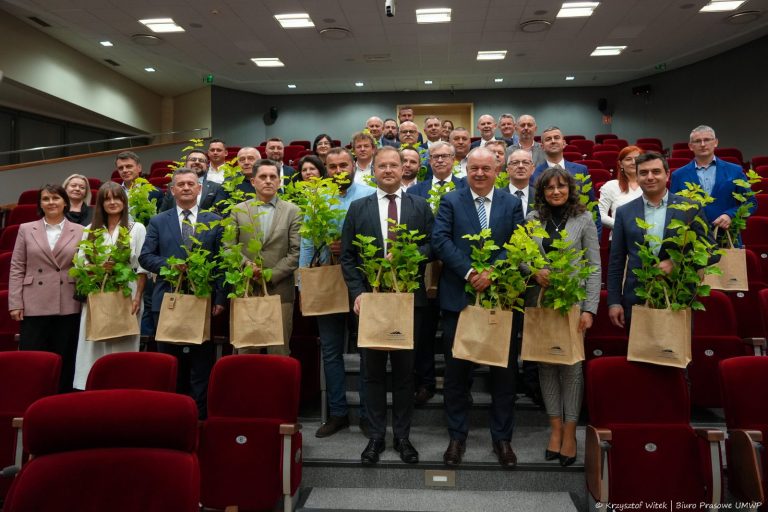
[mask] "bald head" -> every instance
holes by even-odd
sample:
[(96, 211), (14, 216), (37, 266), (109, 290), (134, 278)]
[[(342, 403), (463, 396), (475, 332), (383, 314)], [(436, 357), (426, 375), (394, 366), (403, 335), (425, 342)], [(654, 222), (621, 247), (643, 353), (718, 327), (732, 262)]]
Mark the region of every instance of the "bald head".
[(373, 138), (377, 140), (381, 138), (383, 130), (383, 123), (382, 119), (376, 116), (371, 116), (366, 122), (366, 127)]
[(418, 141), (418, 127), (414, 122), (410, 121), (405, 121), (400, 124), (399, 131), (400, 140), (402, 144), (416, 144)]
[(480, 116), (477, 123), (477, 128), (482, 138), (487, 141), (493, 138), (496, 128), (496, 122), (494, 117), (488, 114)]
[(527, 146), (531, 144), (534, 140), (537, 128), (536, 122), (533, 116), (526, 114), (519, 116), (516, 127), (520, 142), (523, 143)]

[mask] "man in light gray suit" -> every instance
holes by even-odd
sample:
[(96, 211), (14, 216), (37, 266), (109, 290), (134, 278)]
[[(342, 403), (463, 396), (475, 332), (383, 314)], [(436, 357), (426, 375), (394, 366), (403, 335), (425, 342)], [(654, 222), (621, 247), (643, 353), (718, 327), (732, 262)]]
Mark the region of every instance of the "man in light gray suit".
[[(272, 269), (272, 275), (267, 284), (267, 290), (270, 295), (281, 295), (284, 345), (266, 347), (269, 354), (289, 355), (289, 341), (291, 336), (293, 308), (295, 296), (294, 273), (298, 267), (300, 247), (300, 218), (299, 208), (294, 204), (281, 200), (277, 193), (281, 183), (277, 162), (265, 158), (256, 161), (251, 179), (251, 183), (256, 191), (256, 198), (240, 203), (233, 208), (231, 216), (238, 228), (238, 237), (235, 243), (243, 243), (243, 255), (254, 267), (254, 277), (257, 283), (261, 281), (262, 269)], [(255, 255), (248, 251), (249, 241), (255, 238), (261, 239), (263, 243), (261, 253), (263, 260), (263, 268), (252, 262)]]

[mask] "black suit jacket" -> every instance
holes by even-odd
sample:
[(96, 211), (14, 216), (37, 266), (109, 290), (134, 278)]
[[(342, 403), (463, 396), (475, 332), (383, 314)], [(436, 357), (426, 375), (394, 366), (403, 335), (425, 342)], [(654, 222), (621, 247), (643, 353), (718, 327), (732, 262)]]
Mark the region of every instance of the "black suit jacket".
[[(432, 183), (433, 177), (430, 178), (418, 183), (407, 190), (407, 193), (416, 195), (425, 199), (429, 198), (429, 192), (432, 188)], [(459, 189), (467, 185), (464, 178), (458, 178), (455, 176), (451, 176), (451, 180), (454, 184), (454, 189)]]
[[(215, 198), (221, 186), (219, 183), (207, 180), (203, 180), (199, 208), (201, 210), (209, 210), (215, 205)], [(166, 192), (163, 198), (162, 204), (160, 205), (159, 212), (163, 212), (175, 208), (176, 204), (175, 200), (169, 188)]]
[[(360, 293), (372, 291), (362, 272), (357, 268), (363, 265), (358, 248), (352, 244), (358, 234), (375, 237), (377, 246), (382, 249), (384, 245), (379, 213), (378, 198), (378, 192), (352, 202), (347, 212), (342, 233), (342, 250), (341, 259), (342, 271), (353, 302)], [(416, 306), (425, 306), (427, 302), (423, 279), (424, 269), (426, 262), (432, 259), (431, 236), (434, 217), (426, 200), (411, 194), (401, 194), (400, 224), (405, 224), (409, 230), (417, 230), (427, 236), (419, 242), (419, 251), (428, 258), (421, 264), (420, 281), (420, 288), (414, 292), (414, 302)]]

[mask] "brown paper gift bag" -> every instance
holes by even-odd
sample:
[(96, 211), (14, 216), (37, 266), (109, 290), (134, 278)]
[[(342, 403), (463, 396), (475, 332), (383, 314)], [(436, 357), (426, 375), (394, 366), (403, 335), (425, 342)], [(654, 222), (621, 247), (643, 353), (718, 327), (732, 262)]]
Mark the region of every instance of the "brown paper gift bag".
[[(746, 256), (745, 249), (735, 248), (730, 233), (726, 231), (730, 247), (724, 250), (718, 263), (713, 265), (721, 270), (722, 275), (715, 275), (709, 274), (705, 275), (702, 284), (708, 285), (713, 289), (727, 291), (749, 291), (748, 282)], [(717, 227), (714, 234), (716, 235)]]
[(87, 300), (86, 329), (86, 339), (90, 341), (108, 341), (126, 336), (139, 335), (139, 324), (137, 315), (132, 314), (132, 298), (124, 296), (121, 291), (113, 292), (98, 292), (89, 294)]
[(475, 306), (468, 305), (460, 312), (452, 349), (453, 357), (470, 361), (481, 364), (503, 367), (508, 367), (513, 316), (513, 312), (496, 309), (486, 309), (479, 306), (479, 300), (476, 300)]
[(264, 296), (237, 298), (231, 299), (230, 320), (230, 342), (234, 348), (280, 346), (284, 345), (283, 332), (283, 322), (280, 295), (268, 295), (266, 285), (262, 278)]
[(574, 305), (565, 316), (555, 309), (543, 307), (525, 307), (521, 356), (522, 360), (554, 364), (572, 365), (585, 359), (583, 333), (577, 331), (581, 314), (579, 305)]
[(361, 293), (358, 335), (358, 347), (385, 350), (412, 350), (414, 346), (414, 293), (379, 293), (376, 288), (372, 293)]
[(305, 316), (314, 316), (338, 313), (346, 313), (350, 312), (348, 290), (342, 274), (341, 265), (327, 265), (315, 267), (303, 267), (298, 269), (301, 281), (300, 302), (301, 313)]
[(443, 262), (438, 260), (427, 263), (425, 268), (424, 279), (425, 288), (427, 297), (431, 299), (437, 298), (438, 294), (438, 288), (439, 280), (442, 272)]
[(158, 321), (155, 339), (160, 342), (201, 345), (205, 341), (210, 339), (211, 303), (210, 297), (200, 297), (190, 294), (183, 294), (179, 293), (183, 276), (182, 274), (177, 284), (175, 292), (171, 293), (167, 292), (164, 294)]
[(628, 345), (627, 360), (681, 368), (686, 368), (692, 359), (691, 346), (691, 309), (676, 311), (669, 309), (655, 309), (640, 305), (632, 306), (632, 313)]

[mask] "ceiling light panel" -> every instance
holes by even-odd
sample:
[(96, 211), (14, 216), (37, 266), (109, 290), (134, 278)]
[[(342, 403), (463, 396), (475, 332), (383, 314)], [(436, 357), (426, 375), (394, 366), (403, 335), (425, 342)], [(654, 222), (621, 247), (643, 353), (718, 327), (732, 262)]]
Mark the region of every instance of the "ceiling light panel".
[(364, 86), (364, 82), (356, 82), (355, 85), (357, 87), (362, 87)]
[(498, 51), (478, 51), (477, 56), (477, 61), (488, 60), (501, 60), (505, 59), (507, 51), (505, 50), (500, 50)]
[(252, 58), (251, 60), (259, 67), (284, 67), (284, 63), (278, 58)]
[(502, 78), (495, 78), (494, 81), (496, 83), (501, 83), (505, 80)]
[(306, 13), (291, 13), (287, 14), (280, 14), (274, 16), (281, 26), (286, 29), (295, 28), (307, 28), (315, 26), (309, 15)]
[(746, 1), (742, 1), (720, 0), (711, 0), (709, 3), (700, 9), (700, 12), (725, 12), (735, 10), (739, 8)]
[(159, 18), (155, 19), (144, 19), (138, 21), (151, 30), (156, 33), (161, 33), (184, 32), (184, 28), (175, 23), (173, 19), (169, 18)]
[(449, 8), (429, 8), (427, 9), (416, 9), (416, 15), (417, 23), (423, 24), (434, 23), (447, 23), (451, 21), (451, 14), (452, 10)]
[(591, 56), (614, 56), (619, 55), (628, 47), (624, 46), (598, 46), (591, 54)]
[(295, 89), (298, 87), (294, 84), (288, 84), (287, 88), (288, 87), (290, 89)]
[(101, 45), (104, 47), (112, 47), (113, 45), (113, 43), (109, 41), (101, 41), (100, 44)]
[(599, 2), (566, 2), (562, 4), (561, 9), (556, 16), (559, 18), (588, 17), (592, 15), (595, 9), (599, 6)]

